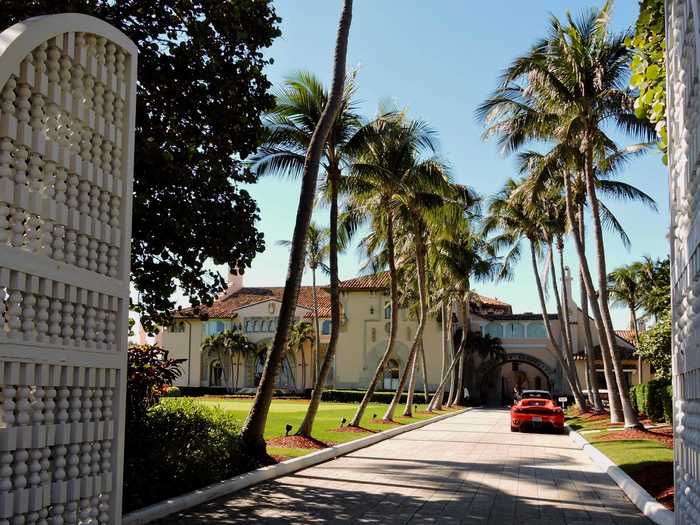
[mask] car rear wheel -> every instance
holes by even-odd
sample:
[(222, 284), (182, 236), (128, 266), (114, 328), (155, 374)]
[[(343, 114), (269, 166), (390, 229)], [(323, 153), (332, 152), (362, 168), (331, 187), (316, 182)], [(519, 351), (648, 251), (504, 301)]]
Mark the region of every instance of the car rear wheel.
[(512, 424), (510, 428), (511, 432), (517, 432), (519, 431), (518, 427), (512, 426)]

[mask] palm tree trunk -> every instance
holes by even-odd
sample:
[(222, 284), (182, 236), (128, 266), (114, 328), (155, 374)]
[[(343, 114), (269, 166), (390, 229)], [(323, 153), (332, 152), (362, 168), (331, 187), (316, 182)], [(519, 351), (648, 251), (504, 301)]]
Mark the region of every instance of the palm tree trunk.
[(580, 297), (583, 321), (585, 348), (586, 363), (588, 376), (588, 389), (593, 407), (595, 412), (602, 412), (604, 409), (600, 396), (594, 359), (593, 350), (593, 345), (589, 314), (588, 311), (588, 296), (586, 292), (585, 285), (581, 282), (581, 286)]
[[(636, 310), (633, 305), (630, 305), (631, 319), (637, 350), (639, 347), (639, 332), (637, 324)], [(642, 373), (643, 372), (642, 365), (642, 360), (641, 355), (639, 355), (637, 364), (638, 368), (638, 381), (640, 384), (643, 382)]]
[[(413, 404), (415, 388), (417, 382), (418, 356), (420, 350), (418, 349), (413, 355), (413, 359), (410, 367), (411, 371), (408, 387), (406, 405), (404, 410), (401, 416), (408, 417), (413, 417)], [(419, 347), (420, 349), (420, 342)]]
[(444, 389), (448, 381), (452, 378), (455, 367), (464, 351), (465, 346), (460, 342), (460, 347), (454, 356), (451, 363), (446, 372), (443, 376), (430, 404), (436, 407), (437, 403), (435, 399), (438, 395), (442, 388), (443, 393)]
[(388, 208), (386, 218), (386, 246), (388, 259), (390, 298), (391, 306), (389, 335), (385, 351), (376, 369), (365, 394), (352, 419), (348, 425), (358, 427), (366, 409), (372, 398), (388, 362), (392, 355), (398, 327), (398, 287), (395, 262), (394, 245), (393, 220), (393, 214), (390, 208)]
[(622, 420), (621, 405), (616, 389), (610, 389), (615, 385), (615, 381), (607, 364), (612, 357), (603, 326), (602, 317), (599, 304), (595, 299), (596, 295), (585, 252), (585, 241), (579, 228), (574, 213), (572, 191), (570, 185), (569, 174), (564, 174), (565, 200), (567, 217), (572, 228), (576, 249), (579, 259), (580, 269), (587, 295), (590, 299), (590, 305), (598, 333), (608, 390), (608, 396), (611, 422), (618, 422)]
[(424, 345), (425, 344), (421, 343), (420, 351), (421, 357), (421, 366), (423, 382), (424, 390), (424, 398), (426, 405), (429, 400), (428, 389), (428, 385), (427, 368), (425, 352)]
[[(553, 247), (552, 243), (549, 243), (549, 254), (551, 269), (551, 276), (557, 311), (562, 332), (562, 338), (564, 345), (564, 366), (568, 367), (567, 375), (571, 377), (572, 392), (576, 403), (581, 411), (586, 408), (585, 399), (582, 394), (578, 377), (575, 367), (570, 335), (566, 325), (568, 325), (568, 314), (564, 310), (559, 292), (555, 266), (554, 262)], [(562, 273), (563, 271), (563, 258), (562, 260)]]
[[(454, 349), (453, 333), (451, 339), (452, 341), (450, 345), (450, 352), (452, 355), (453, 364), (455, 364), (455, 367), (452, 367), (452, 371), (450, 377), (450, 388), (448, 397), (447, 406), (449, 407), (453, 405), (456, 394), (456, 388), (458, 376), (457, 371), (456, 364), (453, 362), (458, 359), (457, 355), (458, 351)], [(449, 329), (453, 330), (452, 323)], [(461, 345), (461, 339), (460, 341), (460, 347)]]
[(418, 325), (416, 331), (405, 369), (401, 376), (397, 390), (384, 415), (384, 420), (393, 420), (395, 410), (400, 401), (403, 390), (406, 384), (407, 377), (410, 371), (409, 363), (412, 363), (422, 337), (423, 332), (426, 319), (427, 309), (425, 282), (425, 250), (423, 236), (416, 217), (414, 225), (415, 255), (418, 285), (418, 291), (420, 308)]
[(312, 392), (311, 399), (304, 419), (297, 433), (302, 436), (311, 437), (313, 425), (320, 403), (327, 375), (331, 369), (337, 346), (340, 326), (340, 309), (338, 263), (338, 188), (340, 180), (340, 173), (338, 169), (330, 169), (329, 173), (330, 185), (330, 212), (329, 247), (330, 287), (331, 319), (331, 333), (322, 364)]
[(306, 365), (305, 354), (304, 343), (305, 342), (301, 341), (300, 347), (301, 369), (302, 367), (301, 378), (301, 388), (304, 392), (306, 388)]
[(641, 427), (638, 417), (631, 404), (621, 362), (615, 346), (616, 339), (609, 310), (607, 282), (607, 275), (602, 225), (600, 215), (599, 203), (596, 194), (593, 170), (593, 150), (591, 144), (586, 149), (584, 172), (586, 191), (591, 208), (594, 230), (598, 268), (599, 300), (606, 337), (611, 354), (613, 367), (623, 413), (625, 427), (630, 428)]
[(317, 287), (316, 282), (316, 269), (315, 265), (312, 269), (312, 290), (314, 313), (313, 311), (315, 335), (314, 340), (314, 348), (312, 358), (312, 381), (315, 385), (318, 375), (318, 370), (320, 354), (320, 327), (318, 309)]
[[(447, 309), (446, 300), (441, 300), (441, 342), (442, 358), (440, 379), (445, 376), (448, 365), (448, 361), (449, 357), (448, 352), (448, 326)], [(434, 410), (441, 410), (443, 405), (444, 397), (443, 389), (439, 386), (434, 395), (433, 400), (429, 405), (427, 409), (430, 412)]]
[[(575, 380), (572, 375), (571, 370), (559, 346), (554, 337), (545, 302), (543, 287), (540, 277), (537, 262), (537, 257), (534, 243), (530, 239), (531, 260), (535, 277), (542, 314), (543, 319), (550, 344), (553, 348), (556, 355), (564, 370), (566, 379), (572, 392), (575, 392)], [(579, 408), (583, 409), (575, 395), (576, 404), (579, 404)]]
[[(454, 398), (452, 404), (449, 406), (461, 405), (463, 401), (464, 379), (465, 375), (466, 351), (463, 351), (460, 355), (458, 368), (456, 372), (457, 374), (457, 379)], [(460, 320), (462, 327), (462, 340), (460, 343), (460, 347), (466, 348), (467, 339), (469, 328), (469, 320), (468, 307), (469, 297), (467, 292), (467, 299), (465, 300), (463, 296), (458, 299), (458, 304)]]
[(275, 385), (275, 378), (283, 361), (289, 332), (296, 308), (300, 283), (304, 268), (307, 237), (315, 198), (319, 166), (323, 150), (329, 131), (341, 104), (345, 80), (346, 62), (349, 32), (351, 24), (353, 0), (344, 0), (344, 5), (339, 24), (336, 42), (332, 88), (328, 100), (311, 139), (306, 155), (300, 195), (291, 248), (287, 277), (280, 310), (278, 325), (272, 348), (267, 356), (262, 375), (253, 404), (241, 432), (242, 442), (251, 454), (263, 457), (267, 456), (265, 441), (263, 435)]

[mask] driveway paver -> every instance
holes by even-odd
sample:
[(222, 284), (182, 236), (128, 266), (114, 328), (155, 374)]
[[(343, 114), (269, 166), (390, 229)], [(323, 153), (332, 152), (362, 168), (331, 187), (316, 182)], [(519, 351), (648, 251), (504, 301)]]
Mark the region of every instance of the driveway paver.
[(616, 484), (564, 435), (509, 432), (509, 415), (505, 410), (475, 409), (465, 413), (398, 436), (345, 456), (251, 488), (167, 518), (158, 523), (188, 524), (215, 522), (223, 524), (344, 523), (395, 525), (402, 524), (486, 524), (490, 525), (605, 524), (651, 524), (626, 497)]

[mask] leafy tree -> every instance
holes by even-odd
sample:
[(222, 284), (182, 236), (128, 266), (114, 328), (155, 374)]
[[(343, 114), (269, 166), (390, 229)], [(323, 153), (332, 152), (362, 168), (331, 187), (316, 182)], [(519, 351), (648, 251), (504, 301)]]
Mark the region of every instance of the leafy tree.
[(650, 363), (658, 377), (667, 379), (671, 379), (671, 368), (672, 364), (671, 347), (671, 317), (669, 308), (661, 317), (659, 321), (652, 327), (640, 335), (638, 353), (642, 358)]
[(646, 256), (641, 263), (641, 305), (644, 310), (658, 320), (669, 310), (671, 305), (670, 274), (670, 259), (666, 258), (662, 260), (655, 261)]
[(0, 27), (6, 27), (30, 17), (63, 12), (83, 13), (102, 19), (124, 32), (139, 47), (138, 69), (131, 266), (133, 284), (137, 291), (133, 305), (146, 329), (165, 324), (174, 305), (170, 298), (179, 286), (194, 306), (210, 303), (226, 284), (222, 276), (205, 265), (210, 260), (243, 271), (264, 248), (263, 237), (254, 227), (259, 214), (256, 202), (237, 184), (254, 182), (256, 178), (244, 169), (241, 160), (254, 152), (261, 138), (260, 114), (272, 107), (274, 99), (268, 92), (270, 85), (263, 70), (271, 61), (262, 53), (280, 33), (272, 1), (163, 0), (155, 3), (149, 0), (4, 0), (0, 12)]
[(644, 118), (655, 125), (656, 131), (659, 137), (659, 147), (664, 153), (663, 162), (667, 165), (667, 129), (665, 117), (666, 101), (665, 30), (664, 0), (641, 0), (640, 5), (640, 11), (635, 27), (635, 34), (625, 39), (625, 44), (634, 51), (631, 67), (630, 87), (638, 89), (638, 95), (634, 103), (635, 114), (640, 118)]

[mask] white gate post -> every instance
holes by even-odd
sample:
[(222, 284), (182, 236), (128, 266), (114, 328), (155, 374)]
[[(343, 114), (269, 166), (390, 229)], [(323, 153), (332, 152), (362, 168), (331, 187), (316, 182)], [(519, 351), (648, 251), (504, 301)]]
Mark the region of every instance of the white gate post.
[(0, 525), (56, 523), (92, 525), (121, 522), (130, 257), (137, 48), (123, 33), (98, 19), (77, 13), (31, 18), (0, 33)]
[(670, 233), (672, 294), (672, 338), (674, 411), (675, 521), (679, 524), (700, 524), (700, 315), (700, 173), (700, 84), (698, 74), (700, 60), (698, 0), (666, 0), (667, 125), (669, 146), (671, 228)]

